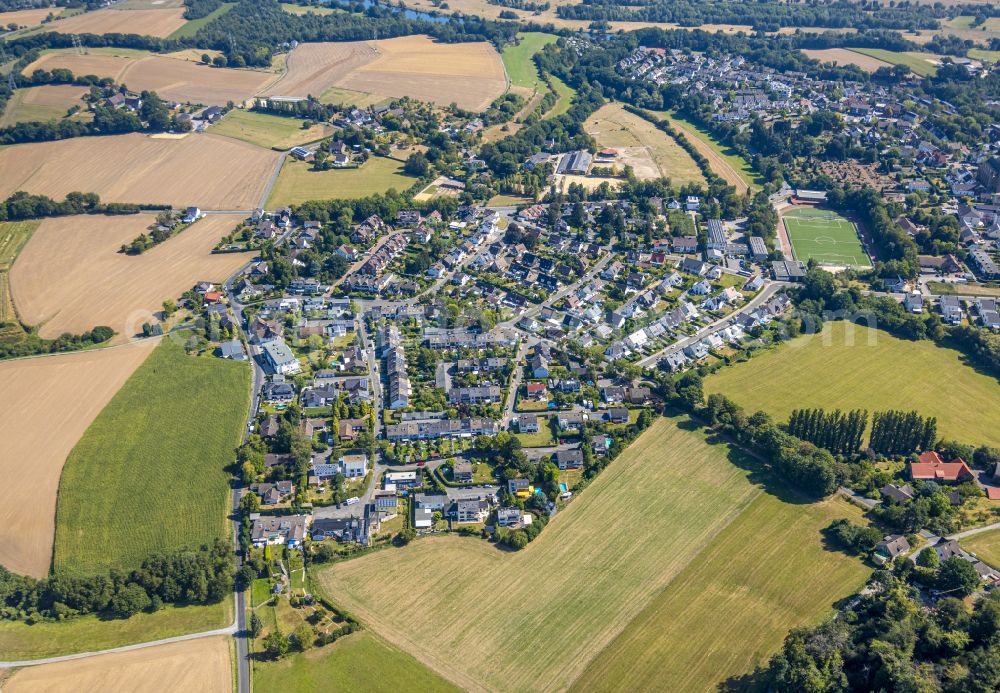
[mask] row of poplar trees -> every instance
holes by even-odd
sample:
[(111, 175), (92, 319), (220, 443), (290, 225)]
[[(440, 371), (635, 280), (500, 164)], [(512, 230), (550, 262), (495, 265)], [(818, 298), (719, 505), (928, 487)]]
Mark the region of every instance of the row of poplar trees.
[[(789, 433), (838, 455), (850, 456), (860, 453), (864, 446), (864, 435), (868, 422), (868, 410), (853, 410), (845, 413), (838, 409), (828, 413), (822, 409), (795, 409), (791, 414), (788, 424)], [(932, 448), (937, 438), (936, 418), (922, 416), (915, 411), (891, 410), (873, 413), (872, 418), (872, 428), (868, 446), (873, 451), (887, 455), (901, 455)]]

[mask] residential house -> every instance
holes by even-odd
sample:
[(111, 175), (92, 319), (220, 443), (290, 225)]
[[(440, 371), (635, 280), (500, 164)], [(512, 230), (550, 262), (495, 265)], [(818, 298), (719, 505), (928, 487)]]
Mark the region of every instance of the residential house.
[(956, 483), (975, 479), (975, 476), (963, 459), (957, 458), (946, 463), (936, 451), (926, 451), (919, 456), (919, 461), (909, 463), (909, 472), (912, 479), (919, 480), (934, 481), (940, 483)]
[(904, 555), (910, 551), (910, 546), (905, 536), (899, 535), (889, 535), (876, 544), (872, 558), (875, 563), (880, 566), (892, 562), (898, 555)]
[(301, 548), (306, 536), (311, 518), (307, 515), (293, 515), (277, 517), (257, 517), (252, 519), (251, 528), (251, 538), (254, 546), (260, 548), (267, 545), (285, 544), (290, 548)]

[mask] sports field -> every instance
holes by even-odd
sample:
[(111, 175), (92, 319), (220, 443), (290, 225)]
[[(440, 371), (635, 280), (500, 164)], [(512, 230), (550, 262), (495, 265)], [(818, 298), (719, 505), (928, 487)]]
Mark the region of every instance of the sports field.
[(184, 693), (195, 690), (205, 693), (230, 693), (232, 689), (231, 640), (225, 636), (215, 636), (123, 652), (110, 653), (84, 659), (27, 667), (19, 670), (3, 683), (4, 693), (75, 693), (81, 691), (128, 691), (132, 693)]
[[(132, 345), (35, 358), (11, 360), (0, 363), (0, 398), (5, 413), (0, 418), (0, 469), (9, 498), (17, 500), (0, 505), (0, 564), (15, 572), (40, 578), (47, 574), (51, 564), (57, 492), (64, 462), (76, 443), (114, 395), (151, 352), (155, 341), (148, 340)], [(5, 651), (0, 635), (0, 652)]]
[(245, 141), (262, 147), (286, 150), (298, 145), (319, 140), (333, 132), (333, 127), (322, 123), (316, 123), (307, 128), (303, 128), (304, 120), (255, 111), (240, 109), (234, 109), (208, 129), (214, 134), (226, 136)]
[[(539, 538), (519, 553), (504, 553), (482, 540), (451, 536), (422, 539), (401, 550), (382, 551), (323, 570), (318, 577), (327, 594), (385, 638), (465, 689), (538, 691), (567, 689), (624, 632), (667, 648), (666, 623), (653, 617), (664, 590), (688, 590), (692, 570), (706, 575), (700, 565), (731, 561), (738, 570), (710, 577), (723, 587), (744, 580), (726, 599), (738, 618), (721, 619), (697, 602), (672, 614), (698, 623), (688, 636), (719, 646), (720, 654), (710, 669), (699, 664), (701, 654), (687, 647), (685, 657), (662, 656), (641, 663), (652, 676), (679, 677), (691, 670), (692, 691), (712, 689), (728, 676), (746, 673), (746, 663), (777, 648), (790, 625), (815, 621), (828, 613), (831, 602), (857, 588), (866, 571), (855, 560), (841, 555), (822, 556), (819, 535), (810, 528), (854, 511), (837, 501), (809, 508), (791, 503), (783, 516), (778, 499), (761, 499), (762, 489), (749, 481), (743, 454), (722, 444), (709, 444), (703, 433), (684, 422), (661, 418), (548, 526)], [(757, 544), (791, 517), (796, 529), (774, 547), (801, 559), (801, 564), (775, 563), (772, 553)], [(771, 607), (772, 596), (786, 589), (797, 594), (780, 617), (762, 621), (754, 616)], [(754, 582), (774, 588), (764, 595), (753, 592)]]
[(423, 693), (457, 693), (457, 688), (410, 656), (389, 645), (368, 631), (361, 631), (339, 640), (332, 645), (302, 653), (296, 653), (281, 661), (255, 663), (253, 669), (254, 688), (261, 691), (280, 691), (284, 693), (317, 693), (334, 690), (373, 693), (396, 693), (402, 690), (419, 691)]
[(267, 201), (267, 208), (298, 204), (310, 200), (333, 199), (354, 199), (385, 192), (393, 188), (401, 192), (412, 186), (416, 179), (402, 173), (403, 163), (386, 157), (372, 157), (359, 168), (312, 171), (311, 164), (287, 157), (284, 162), (280, 173)]
[(250, 370), (246, 363), (186, 356), (183, 348), (167, 337), (110, 401), (77, 444), (66, 461), (59, 487), (54, 558), (54, 572), (67, 575), (88, 575), (114, 567), (133, 568), (154, 551), (191, 547), (226, 537), (229, 481), (227, 466), (233, 463), (233, 451), (239, 443), (250, 400)]
[(111, 326), (117, 333), (115, 342), (126, 341), (141, 332), (142, 324), (154, 320), (165, 299), (176, 299), (200, 280), (221, 282), (247, 261), (248, 256), (238, 253), (211, 253), (221, 238), (233, 230), (244, 217), (237, 215), (214, 215), (201, 219), (177, 235), (139, 255), (121, 254), (118, 249), (145, 232), (154, 219), (151, 214), (123, 216), (86, 215), (55, 217), (43, 220), (21, 253), (10, 274), (11, 291), (21, 319), (27, 324), (38, 325), (41, 337), (54, 338), (65, 332), (79, 333), (100, 325)]
[(839, 321), (826, 324), (820, 334), (801, 337), (735, 366), (723, 369), (708, 378), (705, 385), (706, 393), (722, 392), (750, 411), (762, 409), (781, 421), (785, 421), (793, 409), (820, 407), (828, 410), (865, 408), (871, 411), (889, 409), (915, 409), (923, 414), (937, 417), (939, 436), (973, 444), (1000, 445), (1000, 386), (995, 379), (964, 365), (962, 356), (958, 351), (937, 346), (928, 340), (910, 341), (898, 339), (886, 333)]
[(785, 212), (782, 217), (796, 259), (805, 262), (814, 258), (819, 264), (863, 268), (871, 267), (871, 262), (861, 245), (857, 229), (853, 223), (832, 211), (808, 207), (801, 207)]

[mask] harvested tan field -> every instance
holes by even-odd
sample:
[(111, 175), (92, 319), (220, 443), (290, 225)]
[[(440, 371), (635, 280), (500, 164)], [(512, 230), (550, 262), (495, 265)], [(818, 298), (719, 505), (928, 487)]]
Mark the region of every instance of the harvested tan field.
[(92, 53), (82, 55), (70, 52), (54, 52), (45, 54), (24, 69), (24, 73), (29, 74), (36, 69), (66, 68), (78, 75), (94, 74), (100, 77), (110, 77), (136, 91), (155, 90), (162, 99), (214, 105), (223, 105), (230, 100), (239, 103), (248, 99), (275, 78), (273, 73), (262, 71), (211, 67), (189, 59), (185, 53), (165, 55), (149, 55), (135, 51), (117, 53)]
[(269, 95), (298, 96), (313, 96), (318, 97), (349, 74), (377, 57), (375, 50), (366, 42), (340, 42), (336, 43), (302, 43), (289, 53), (286, 62), (286, 73), (264, 91)]
[[(77, 106), (82, 109), (87, 105), (81, 98), (87, 91), (86, 87), (70, 85), (42, 85), (15, 91), (0, 119), (0, 127), (8, 127), (20, 122), (43, 121), (64, 118), (71, 106)], [(84, 117), (84, 112), (80, 112), (76, 117)]]
[(890, 63), (843, 48), (833, 48), (829, 49), (811, 49), (801, 51), (809, 57), (824, 62), (832, 62), (838, 65), (855, 65), (866, 71), (873, 72), (882, 67), (893, 67)]
[(29, 75), (36, 69), (51, 70), (57, 68), (63, 68), (71, 70), (76, 75), (95, 75), (99, 77), (109, 77), (116, 80), (126, 68), (137, 59), (129, 54), (131, 51), (123, 50), (121, 54), (94, 52), (83, 54), (62, 51), (46, 53), (24, 68), (23, 74)]
[(38, 25), (51, 13), (57, 15), (63, 10), (60, 8), (43, 7), (45, 8), (26, 9), (0, 13), (0, 26), (5, 27), (11, 24), (16, 24), (20, 27), (30, 27)]
[(186, 693), (190, 691), (205, 693), (229, 693), (232, 689), (232, 676), (229, 639), (224, 636), (214, 636), (69, 661), (22, 668), (4, 683), (4, 693), (75, 693), (79, 691), (128, 691), (132, 693)]
[(152, 350), (158, 340), (145, 340), (114, 348), (0, 362), (0, 401), (4, 402), (5, 414), (0, 420), (0, 468), (10, 502), (0, 505), (0, 563), (14, 572), (40, 578), (48, 573), (52, 554), (57, 490), (62, 467), (70, 451), (107, 403)]
[(229, 101), (240, 103), (250, 98), (275, 78), (273, 73), (262, 71), (213, 67), (190, 61), (161, 56), (151, 56), (135, 62), (126, 68), (119, 80), (133, 90), (153, 90), (164, 99), (211, 105), (224, 105)]
[(266, 89), (269, 94), (289, 96), (319, 96), (332, 87), (336, 87), (386, 97), (410, 97), (443, 105), (454, 102), (466, 109), (481, 110), (505, 92), (506, 79), (500, 55), (486, 42), (452, 44), (438, 43), (425, 36), (409, 36), (380, 41), (302, 44), (289, 55), (286, 75)]
[(10, 280), (15, 304), (23, 321), (40, 327), (40, 336), (53, 339), (64, 332), (80, 333), (97, 325), (108, 325), (119, 333), (115, 339), (122, 342), (138, 333), (166, 299), (175, 299), (200, 280), (222, 281), (247, 261), (248, 255), (238, 253), (212, 254), (211, 249), (243, 219), (237, 215), (214, 215), (204, 218), (174, 237), (138, 255), (128, 255), (117, 252), (121, 245), (133, 241), (155, 219), (151, 214), (116, 217), (85, 215), (45, 219), (21, 252), (11, 271)]
[[(603, 106), (585, 121), (584, 129), (595, 138), (600, 146), (617, 150), (618, 154), (613, 165), (620, 168), (626, 165), (632, 166), (637, 178), (644, 180), (668, 177), (676, 184), (682, 185), (692, 182), (704, 185), (706, 181), (696, 163), (677, 142), (646, 119), (631, 113), (618, 103), (610, 103)], [(594, 166), (609, 166), (595, 161)]]
[(184, 8), (168, 8), (164, 9), (137, 9), (133, 10), (103, 9), (85, 13), (52, 23), (52, 29), (61, 33), (94, 34), (120, 33), (146, 35), (163, 38), (168, 36), (186, 23), (183, 16)]
[(60, 141), (16, 145), (0, 150), (0, 198), (19, 190), (61, 198), (71, 191), (96, 192), (102, 199), (120, 202), (171, 204), (176, 207), (195, 205), (205, 209), (242, 210), (256, 208), (280, 154), (243, 142), (209, 134), (190, 135), (181, 139), (153, 138), (139, 134), (76, 138)]

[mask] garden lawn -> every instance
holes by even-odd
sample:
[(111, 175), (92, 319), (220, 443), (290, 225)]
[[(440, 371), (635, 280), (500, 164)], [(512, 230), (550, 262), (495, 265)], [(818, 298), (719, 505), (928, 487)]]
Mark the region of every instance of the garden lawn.
[(233, 622), (232, 601), (227, 599), (219, 603), (205, 606), (166, 607), (153, 613), (140, 613), (126, 620), (103, 620), (96, 616), (85, 616), (61, 622), (43, 622), (32, 625), (8, 620), (0, 620), (0, 652), (3, 659), (15, 661), (50, 657), (112, 648), (227, 627)]
[(262, 147), (285, 150), (295, 146), (321, 139), (332, 131), (330, 127), (321, 123), (314, 124), (307, 128), (302, 127), (305, 120), (249, 110), (233, 109), (209, 129), (214, 134), (222, 135), (245, 141)]
[(559, 38), (555, 35), (539, 32), (526, 32), (518, 34), (519, 45), (508, 44), (504, 49), (501, 56), (509, 79), (512, 86), (519, 87), (533, 91), (537, 90), (541, 91), (546, 89), (545, 83), (541, 80), (532, 57), (545, 46), (554, 42)]
[(401, 690), (420, 691), (424, 693), (455, 692), (459, 690), (410, 656), (392, 647), (369, 632), (362, 631), (341, 639), (330, 645), (302, 653), (297, 653), (279, 662), (253, 662), (253, 684), (255, 689), (262, 691), (281, 691), (285, 693), (307, 693), (336, 690), (363, 693), (396, 693)]
[(234, 449), (239, 445), (250, 402), (250, 370), (247, 364), (219, 359), (190, 357), (168, 337), (156, 348), (99, 415), (69, 455), (61, 475), (57, 506), (54, 566), (56, 574), (86, 576), (113, 568), (135, 568), (153, 552), (191, 547), (226, 538), (226, 517), (229, 504), (228, 466), (234, 463)]
[(870, 412), (889, 409), (916, 410), (924, 415), (938, 417), (938, 435), (971, 444), (1000, 446), (1000, 386), (994, 378), (965, 365), (961, 353), (926, 340), (912, 342), (896, 338), (885, 332), (839, 321), (826, 324), (820, 334), (800, 337), (743, 363), (723, 369), (706, 379), (705, 393), (721, 392), (751, 412), (761, 409), (784, 422), (795, 408), (866, 409)]
[(852, 51), (866, 55), (897, 65), (904, 65), (910, 68), (912, 72), (920, 76), (929, 76), (935, 74), (937, 69), (930, 61), (940, 57), (931, 53), (893, 51), (884, 49), (868, 48), (851, 48)]
[(284, 163), (267, 202), (267, 208), (298, 204), (311, 200), (334, 199), (357, 199), (394, 189), (401, 192), (409, 189), (417, 180), (402, 173), (403, 163), (395, 160), (382, 157), (372, 157), (359, 168), (318, 171), (310, 170), (312, 164), (287, 158)]
[[(746, 672), (746, 663), (775, 650), (790, 626), (813, 622), (829, 612), (831, 602), (859, 587), (865, 571), (855, 558), (821, 552), (818, 528), (842, 511), (849, 515), (854, 511), (833, 501), (828, 509), (761, 497), (762, 489), (748, 479), (754, 465), (743, 453), (708, 438), (690, 422), (661, 418), (593, 481), (525, 550), (509, 554), (479, 539), (452, 536), (421, 539), (404, 548), (377, 552), (324, 569), (318, 576), (325, 593), (376, 632), (465, 689), (542, 691), (566, 689), (583, 673), (589, 663), (641, 618), (637, 639), (660, 643), (665, 624), (651, 619), (651, 610), (666, 590), (689, 590), (691, 570), (724, 588), (741, 579), (770, 589), (765, 595), (743, 588), (726, 597), (741, 621), (735, 633), (727, 616), (711, 613), (692, 634), (722, 651), (709, 673), (697, 659), (704, 653), (685, 648), (690, 658), (667, 655), (641, 665), (654, 677), (698, 670), (695, 688), (710, 689), (713, 682)], [(804, 582), (784, 614), (755, 623), (780, 591), (772, 586), (790, 585), (796, 579)], [(709, 575), (729, 559), (741, 570)], [(755, 531), (769, 531), (780, 535), (771, 548), (760, 546), (770, 538)], [(688, 691), (651, 682), (646, 688)], [(685, 618), (706, 606), (694, 603)], [(605, 680), (604, 689), (621, 687)]]
[(861, 244), (855, 225), (835, 212), (813, 208), (802, 208), (789, 211), (782, 218), (797, 260), (804, 262), (813, 259), (822, 264), (862, 268), (871, 267), (871, 263)]

